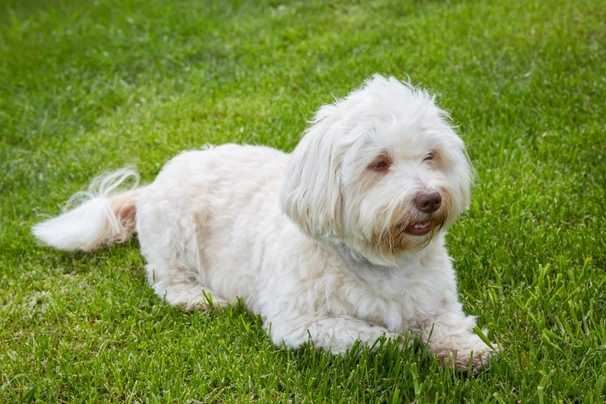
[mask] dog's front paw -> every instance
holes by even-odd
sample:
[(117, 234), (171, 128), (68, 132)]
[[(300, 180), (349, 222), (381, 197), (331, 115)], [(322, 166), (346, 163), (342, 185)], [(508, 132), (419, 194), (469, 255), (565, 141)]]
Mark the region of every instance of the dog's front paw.
[(474, 334), (466, 339), (457, 340), (458, 344), (451, 344), (432, 347), (433, 352), (441, 363), (445, 366), (450, 366), (461, 371), (479, 371), (487, 367), (491, 358), (500, 352), (500, 348), (497, 344), (493, 343), (491, 347), (486, 344)]

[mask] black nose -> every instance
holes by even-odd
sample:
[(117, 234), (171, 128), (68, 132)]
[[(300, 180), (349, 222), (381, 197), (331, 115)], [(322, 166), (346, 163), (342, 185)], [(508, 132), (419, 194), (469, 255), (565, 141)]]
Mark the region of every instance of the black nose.
[(430, 213), (434, 212), (440, 208), (441, 203), (442, 199), (440, 193), (436, 191), (423, 191), (418, 194), (415, 200), (415, 206), (421, 211), (426, 213)]

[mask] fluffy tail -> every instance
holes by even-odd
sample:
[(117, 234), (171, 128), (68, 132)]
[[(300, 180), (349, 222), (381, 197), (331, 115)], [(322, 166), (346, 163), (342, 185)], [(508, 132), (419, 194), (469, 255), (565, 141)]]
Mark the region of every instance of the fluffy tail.
[[(135, 221), (137, 197), (142, 188), (137, 188), (139, 178), (137, 173), (131, 169), (122, 169), (96, 178), (90, 186), (88, 191), (75, 194), (67, 204), (76, 207), (56, 217), (35, 225), (32, 230), (36, 238), (42, 242), (58, 249), (70, 251), (74, 250), (91, 251), (104, 245), (116, 242), (124, 242), (131, 238), (135, 231)], [(129, 178), (134, 183), (128, 190), (118, 191)]]

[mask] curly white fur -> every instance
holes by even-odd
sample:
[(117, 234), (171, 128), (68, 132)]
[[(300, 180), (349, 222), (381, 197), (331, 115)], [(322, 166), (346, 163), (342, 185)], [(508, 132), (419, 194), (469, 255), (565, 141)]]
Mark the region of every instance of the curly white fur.
[[(391, 78), (376, 75), (344, 99), (321, 108), (292, 155), (268, 147), (228, 145), (183, 153), (167, 163), (153, 183), (121, 193), (110, 193), (135, 172), (122, 170), (103, 178), (95, 190), (78, 208), (34, 227), (33, 232), (44, 243), (66, 250), (91, 250), (103, 244), (126, 240), (136, 231), (147, 266), (148, 281), (167, 302), (190, 309), (207, 306), (209, 293), (218, 306), (240, 298), (250, 310), (262, 316), (273, 342), (295, 348), (311, 339), (314, 345), (340, 354), (358, 340), (372, 345), (381, 336), (393, 338), (415, 331), (442, 361), (450, 361), (462, 369), (483, 367), (493, 352), (474, 332), (475, 318), (465, 315), (458, 300), (454, 270), (444, 245), (444, 233), (469, 203), (472, 172), (461, 140), (447, 122), (447, 116), (427, 93)], [(430, 195), (430, 206), (421, 202), (422, 195)]]

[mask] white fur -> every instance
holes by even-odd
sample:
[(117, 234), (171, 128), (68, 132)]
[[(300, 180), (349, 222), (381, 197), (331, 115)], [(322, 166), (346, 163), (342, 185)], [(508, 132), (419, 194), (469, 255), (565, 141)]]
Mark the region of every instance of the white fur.
[[(70, 251), (77, 250), (90, 251), (98, 248), (102, 245), (114, 242), (123, 242), (129, 239), (134, 228), (133, 217), (126, 217), (135, 211), (134, 201), (131, 199), (140, 192), (136, 188), (140, 179), (137, 173), (130, 169), (122, 169), (109, 174), (96, 178), (90, 186), (89, 191), (76, 193), (68, 202), (68, 206), (81, 204), (75, 208), (57, 217), (36, 225), (33, 229), (34, 235), (39, 239), (56, 248)], [(134, 182), (131, 192), (125, 192), (118, 196), (112, 193), (129, 178), (133, 178)], [(132, 209), (128, 212), (124, 211), (127, 206)]]
[[(105, 184), (78, 208), (34, 227), (35, 236), (56, 248), (89, 250), (107, 242), (124, 241), (136, 230), (147, 265), (148, 280), (155, 290), (172, 305), (182, 305), (189, 309), (207, 306), (209, 294), (218, 306), (240, 298), (252, 312), (262, 315), (273, 342), (295, 348), (310, 340), (317, 346), (340, 354), (359, 340), (370, 345), (383, 335), (393, 339), (407, 332), (417, 332), (442, 362), (450, 361), (462, 369), (483, 367), (492, 351), (474, 332), (475, 318), (465, 315), (458, 300), (454, 270), (444, 245), (444, 232), (468, 205), (471, 171), (462, 142), (446, 121), (446, 115), (427, 93), (393, 79), (376, 75), (344, 99), (321, 108), (292, 155), (268, 147), (230, 145), (185, 152), (168, 162), (152, 184), (114, 195), (109, 193), (134, 172), (122, 170), (103, 180)], [(414, 203), (423, 191), (438, 191), (443, 198), (439, 209), (431, 214), (420, 211)], [(433, 227), (428, 235), (410, 235), (410, 226), (430, 221)], [(388, 163), (387, 169), (375, 164), (377, 159)], [(130, 224), (136, 216), (136, 228)]]

